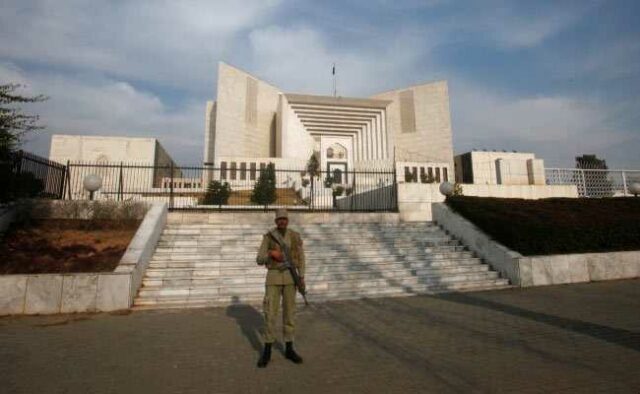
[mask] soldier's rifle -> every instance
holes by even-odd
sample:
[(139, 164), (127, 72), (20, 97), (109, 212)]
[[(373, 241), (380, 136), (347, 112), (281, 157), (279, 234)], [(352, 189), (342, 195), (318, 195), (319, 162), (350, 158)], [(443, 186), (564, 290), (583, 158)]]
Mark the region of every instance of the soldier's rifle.
[(289, 248), (279, 235), (275, 235), (270, 230), (269, 234), (274, 241), (279, 245), (283, 254), (284, 260), (281, 264), (287, 269), (288, 269), (293, 279), (295, 286), (304, 299), (305, 305), (309, 306), (306, 296), (306, 289), (303, 285), (294, 262), (290, 259), (290, 255)]

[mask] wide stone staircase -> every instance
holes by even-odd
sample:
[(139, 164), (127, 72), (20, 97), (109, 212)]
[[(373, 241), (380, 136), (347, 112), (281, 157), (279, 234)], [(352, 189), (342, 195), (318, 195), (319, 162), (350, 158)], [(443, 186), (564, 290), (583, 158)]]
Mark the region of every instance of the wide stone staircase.
[[(508, 280), (501, 278), (477, 257), (436, 225), (430, 222), (385, 224), (369, 223), (331, 224), (312, 224), (290, 227), (302, 233), (307, 263), (306, 276), (309, 302), (369, 297), (384, 297), (446, 292), (509, 288)], [(256, 254), (266, 227), (249, 224), (170, 224), (165, 228), (134, 303), (134, 309), (173, 308), (220, 306), (238, 303), (260, 304), (264, 293), (265, 268), (256, 264)]]

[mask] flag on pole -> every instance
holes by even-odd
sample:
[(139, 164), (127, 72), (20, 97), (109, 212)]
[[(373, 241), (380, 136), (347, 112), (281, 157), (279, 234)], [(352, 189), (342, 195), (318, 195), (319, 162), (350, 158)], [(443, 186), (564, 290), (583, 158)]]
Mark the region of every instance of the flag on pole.
[(335, 64), (334, 62), (332, 69), (332, 75), (335, 75)]

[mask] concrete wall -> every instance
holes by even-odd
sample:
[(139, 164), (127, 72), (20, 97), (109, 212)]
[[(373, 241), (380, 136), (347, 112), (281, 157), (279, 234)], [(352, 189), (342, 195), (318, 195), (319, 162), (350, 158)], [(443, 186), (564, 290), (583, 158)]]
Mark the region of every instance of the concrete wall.
[(280, 91), (267, 83), (259, 80), (247, 73), (224, 63), (220, 62), (218, 68), (217, 96), (215, 112), (215, 117), (210, 121), (215, 121), (215, 143), (210, 139), (209, 144), (214, 144), (214, 157), (227, 156), (254, 157), (270, 157), (275, 155), (275, 146), (276, 116)]
[(566, 198), (578, 198), (578, 193), (577, 186), (573, 185), (499, 185), (465, 184), (461, 184), (463, 196), (510, 198), (537, 199), (546, 198), (555, 198), (559, 197)]
[[(427, 183), (423, 182), (422, 173), (427, 177), (431, 175), (434, 183), (438, 183), (448, 181), (453, 183), (453, 177), (449, 163), (437, 163), (431, 162), (427, 163), (423, 162), (412, 162), (398, 161), (395, 163), (396, 173), (396, 178), (398, 183)], [(408, 180), (407, 175), (410, 175), (412, 179), (415, 173), (415, 179)]]
[(336, 200), (337, 209), (342, 210), (350, 210), (354, 209), (361, 210), (378, 210), (385, 209), (391, 206), (395, 205), (396, 194), (393, 186), (385, 186), (379, 188), (361, 193), (354, 194), (350, 196), (340, 197)]
[(154, 164), (156, 156), (156, 138), (150, 138), (118, 137), (75, 135), (60, 135), (56, 134), (51, 137), (51, 143), (49, 159), (64, 164), (68, 161), (102, 162), (106, 163), (130, 162)]
[(428, 184), (412, 183), (398, 183), (398, 208), (400, 215), (402, 221), (432, 221), (432, 204), (436, 202), (440, 202), (444, 201), (444, 196), (439, 191), (439, 183)]
[(486, 262), (495, 270), (499, 272), (501, 276), (510, 280), (511, 284), (520, 285), (520, 271), (517, 262), (517, 258), (523, 257), (520, 253), (513, 251), (494, 241), (480, 229), (472, 223), (452, 210), (444, 203), (433, 204), (433, 220), (480, 257)]
[[(392, 100), (386, 110), (386, 125), (391, 147), (396, 146), (396, 159), (410, 161), (447, 162), (453, 169), (453, 158), (452, 135), (449, 102), (448, 86), (446, 81), (439, 81), (381, 93), (370, 98)], [(410, 110), (401, 106), (401, 96), (407, 96), (405, 92), (412, 92), (413, 96), (415, 131), (407, 130), (407, 124), (411, 122)], [(411, 100), (402, 101), (409, 106)], [(405, 130), (403, 130), (403, 115), (405, 119)]]
[(307, 132), (304, 126), (299, 119), (290, 106), (285, 95), (280, 95), (278, 105), (278, 118), (276, 130), (276, 155), (283, 158), (288, 158), (302, 160), (308, 160), (313, 152), (314, 145), (315, 143), (312, 136)]
[(544, 161), (540, 159), (536, 159), (533, 153), (514, 152), (484, 151), (473, 151), (466, 154), (456, 155), (455, 162), (456, 181), (462, 184), (465, 177), (462, 157), (468, 155), (471, 157), (471, 172), (473, 176), (473, 184), (485, 184), (492, 185), (496, 184), (509, 185), (527, 185), (532, 184), (541, 185), (545, 185)]
[(215, 154), (214, 150), (215, 144), (216, 108), (216, 102), (212, 101), (207, 101), (206, 105), (205, 116), (205, 130), (204, 149), (204, 153), (203, 157), (204, 163), (211, 163), (215, 161)]
[(523, 287), (607, 280), (636, 278), (640, 277), (640, 251), (634, 251), (536, 256), (524, 256), (498, 243), (469, 221), (442, 203), (433, 205), (433, 217), (436, 222), (455, 237), (461, 241), (490, 265), (494, 269), (500, 272), (502, 276), (508, 278), (512, 284)]
[[(64, 164), (68, 162), (75, 163), (108, 164), (112, 166), (122, 163), (126, 164), (137, 164), (147, 166), (168, 166), (172, 163), (176, 164), (161, 144), (154, 138), (117, 137), (76, 135), (52, 135), (49, 159)], [(71, 198), (87, 198), (88, 194), (82, 184), (84, 177), (90, 174), (98, 174), (102, 179), (102, 188), (96, 193), (96, 198), (113, 198), (119, 189), (120, 171), (118, 167), (89, 167), (71, 166), (70, 171), (71, 182), (70, 186)], [(170, 169), (136, 168), (123, 168), (123, 190), (128, 191), (147, 191), (153, 187), (160, 187), (163, 178), (170, 177)], [(181, 177), (180, 171), (174, 169), (174, 177)]]

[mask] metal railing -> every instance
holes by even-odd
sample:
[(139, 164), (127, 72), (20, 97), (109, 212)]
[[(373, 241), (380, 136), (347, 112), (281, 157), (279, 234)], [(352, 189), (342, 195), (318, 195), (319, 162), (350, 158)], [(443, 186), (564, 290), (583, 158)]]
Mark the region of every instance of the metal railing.
[(546, 183), (549, 185), (576, 185), (579, 197), (607, 197), (630, 196), (629, 187), (633, 182), (640, 182), (640, 170), (619, 170), (597, 169), (554, 168), (545, 168)]
[(3, 190), (0, 194), (0, 202), (11, 201), (23, 197), (32, 197), (56, 199), (61, 198), (65, 185), (66, 166), (31, 153), (20, 150), (20, 151), (9, 153), (0, 164), (0, 177), (2, 178)]
[(63, 199), (89, 199), (89, 192), (82, 187), (85, 176), (96, 173), (102, 180), (102, 187), (94, 194), (93, 199), (161, 201), (167, 202), (170, 209), (194, 209), (245, 210), (268, 209), (283, 207), (294, 210), (317, 211), (397, 211), (397, 192), (394, 168), (337, 172), (329, 173), (322, 170), (312, 177), (302, 169), (274, 169), (272, 178), (262, 182), (274, 184), (273, 191), (255, 191), (260, 178), (269, 178), (267, 165), (260, 167), (212, 167), (208, 166), (198, 167), (158, 166), (130, 163), (109, 164), (93, 163), (67, 163), (67, 181)]

